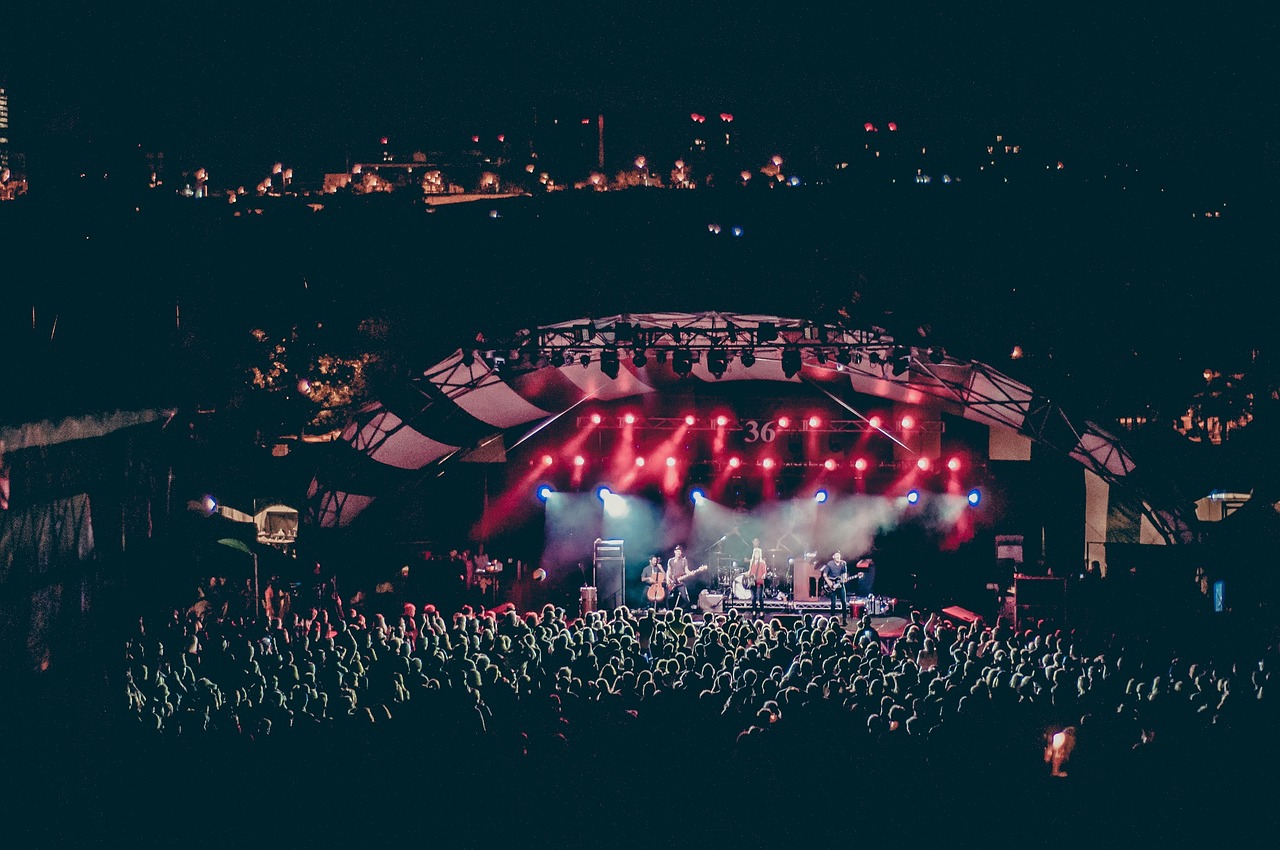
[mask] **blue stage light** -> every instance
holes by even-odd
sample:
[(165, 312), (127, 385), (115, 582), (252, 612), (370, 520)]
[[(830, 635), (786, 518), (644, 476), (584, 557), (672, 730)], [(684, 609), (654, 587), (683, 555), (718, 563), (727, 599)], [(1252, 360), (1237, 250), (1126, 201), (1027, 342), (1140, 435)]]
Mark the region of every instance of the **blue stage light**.
[(690, 500), (696, 505), (706, 499), (706, 493), (700, 488), (694, 488), (690, 493)]
[(978, 506), (981, 501), (981, 492), (977, 487), (968, 491), (967, 500), (970, 506), (974, 507)]
[(828, 492), (824, 489), (818, 489), (815, 494), (815, 501), (820, 504), (825, 503), (828, 499)]
[(603, 502), (609, 496), (613, 494), (611, 488), (606, 485), (603, 485), (597, 488), (596, 493), (597, 497)]
[(543, 502), (546, 502), (550, 495), (555, 492), (554, 488), (546, 484), (542, 484), (536, 490), (536, 495), (539, 500)]
[(908, 503), (913, 505), (919, 502), (920, 496), (919, 490), (911, 489), (906, 496)]

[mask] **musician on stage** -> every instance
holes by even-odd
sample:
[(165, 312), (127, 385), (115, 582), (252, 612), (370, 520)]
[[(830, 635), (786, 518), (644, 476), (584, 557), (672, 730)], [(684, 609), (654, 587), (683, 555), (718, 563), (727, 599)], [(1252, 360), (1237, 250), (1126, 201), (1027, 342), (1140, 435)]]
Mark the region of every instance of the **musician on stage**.
[[(662, 566), (660, 556), (655, 554), (649, 559), (649, 563), (645, 566), (641, 573), (640, 579), (645, 588), (646, 608), (659, 609), (666, 597), (666, 574)], [(662, 589), (659, 591), (654, 590), (655, 586)]]
[(681, 545), (675, 545), (672, 556), (667, 562), (666, 573), (667, 584), (670, 591), (670, 606), (676, 609), (692, 609), (687, 583), (691, 574), (688, 563)]
[(836, 613), (838, 601), (840, 610), (840, 620), (842, 626), (847, 623), (848, 600), (846, 580), (848, 576), (848, 569), (847, 562), (843, 560), (841, 551), (836, 551), (828, 562), (819, 571), (822, 584), (822, 590), (830, 599), (832, 617)]
[(748, 577), (752, 592), (752, 601), (751, 612), (763, 617), (764, 611), (765, 582), (767, 577), (768, 566), (761, 549), (759, 539), (755, 538), (752, 542), (753, 548), (749, 564)]

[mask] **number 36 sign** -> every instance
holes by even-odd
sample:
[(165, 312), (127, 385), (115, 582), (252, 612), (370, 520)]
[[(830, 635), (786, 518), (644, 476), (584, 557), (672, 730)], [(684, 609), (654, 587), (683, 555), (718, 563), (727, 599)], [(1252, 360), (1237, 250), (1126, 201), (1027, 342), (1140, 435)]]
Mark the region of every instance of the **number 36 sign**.
[(777, 437), (776, 420), (744, 420), (743, 429), (746, 435), (744, 442), (749, 443), (761, 442), (770, 443)]

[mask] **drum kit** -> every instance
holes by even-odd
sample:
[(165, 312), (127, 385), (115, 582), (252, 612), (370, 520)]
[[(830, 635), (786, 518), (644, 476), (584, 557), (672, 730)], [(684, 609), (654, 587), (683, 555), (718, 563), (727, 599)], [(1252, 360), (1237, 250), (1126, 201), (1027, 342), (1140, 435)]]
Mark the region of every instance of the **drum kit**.
[[(783, 549), (773, 549), (766, 552), (766, 561), (770, 564), (764, 581), (765, 598), (770, 600), (787, 601), (790, 597), (792, 590), (792, 576), (788, 564), (781, 570), (777, 569), (776, 562), (779, 554), (787, 551)], [(748, 601), (753, 597), (748, 568), (734, 561), (730, 567), (721, 569), (718, 582), (722, 592), (737, 600)]]

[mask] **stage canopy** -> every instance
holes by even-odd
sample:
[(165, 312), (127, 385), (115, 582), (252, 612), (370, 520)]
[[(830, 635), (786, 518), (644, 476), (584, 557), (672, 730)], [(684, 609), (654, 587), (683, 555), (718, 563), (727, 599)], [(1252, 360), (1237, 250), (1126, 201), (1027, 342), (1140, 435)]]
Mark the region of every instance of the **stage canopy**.
[(1106, 483), (1136, 493), (1147, 517), (1166, 542), (1188, 542), (1192, 536), (1181, 506), (1154, 491), (1118, 437), (1092, 420), (1076, 418), (1027, 386), (984, 363), (957, 358), (922, 339), (896, 339), (880, 326), (858, 327), (770, 315), (707, 312), (629, 314), (581, 318), (519, 331), (501, 339), (479, 340), (430, 366), (400, 391), (364, 406), (342, 432), (342, 451), (316, 473), (308, 492), (307, 521), (322, 528), (347, 527), (398, 477), (456, 460), (503, 461), (503, 439), (507, 430), (555, 419), (588, 400), (607, 401), (664, 391), (683, 382), (750, 381), (805, 383), (839, 403), (840, 386), (902, 404), (928, 406), (990, 426), (994, 434), (1015, 434), (1073, 458)]

